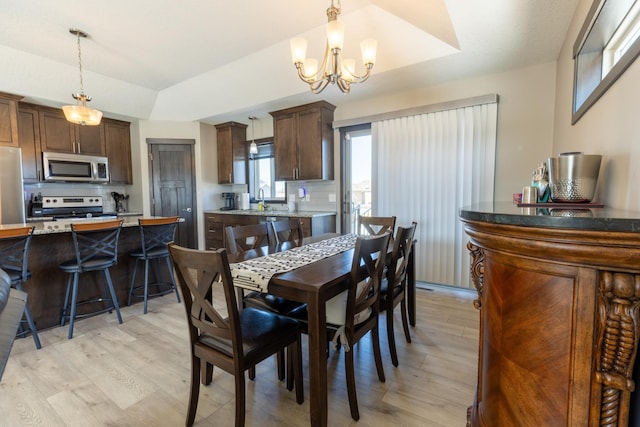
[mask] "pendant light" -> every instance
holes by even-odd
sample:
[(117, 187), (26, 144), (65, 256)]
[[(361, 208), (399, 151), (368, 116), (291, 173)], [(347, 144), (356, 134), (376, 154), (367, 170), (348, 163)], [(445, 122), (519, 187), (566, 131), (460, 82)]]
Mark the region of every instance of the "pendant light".
[(71, 28), (69, 32), (77, 37), (78, 59), (80, 75), (80, 93), (76, 93), (72, 94), (73, 98), (77, 100), (77, 105), (67, 105), (62, 107), (65, 117), (68, 121), (76, 124), (94, 126), (99, 125), (102, 117), (102, 112), (98, 110), (87, 107), (86, 103), (91, 101), (91, 97), (85, 94), (83, 88), (83, 81), (81, 55), (80, 38), (87, 38), (88, 34), (76, 28)]
[(250, 116), (249, 119), (252, 123), (252, 141), (250, 144), (249, 152), (250, 156), (250, 158), (253, 158), (253, 155), (258, 154), (258, 150), (257, 145), (255, 142), (255, 121), (258, 118), (254, 116)]

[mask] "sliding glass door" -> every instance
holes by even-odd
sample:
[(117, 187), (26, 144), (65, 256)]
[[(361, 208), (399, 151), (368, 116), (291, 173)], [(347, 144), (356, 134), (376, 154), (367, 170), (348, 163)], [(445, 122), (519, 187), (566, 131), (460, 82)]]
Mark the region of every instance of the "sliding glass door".
[(350, 233), (357, 232), (358, 228), (357, 219), (359, 215), (371, 215), (372, 199), (373, 195), (372, 186), (372, 167), (373, 163), (372, 152), (371, 128), (369, 124), (340, 129), (341, 143), (341, 172), (342, 180), (341, 197), (342, 203), (341, 222), (343, 232)]

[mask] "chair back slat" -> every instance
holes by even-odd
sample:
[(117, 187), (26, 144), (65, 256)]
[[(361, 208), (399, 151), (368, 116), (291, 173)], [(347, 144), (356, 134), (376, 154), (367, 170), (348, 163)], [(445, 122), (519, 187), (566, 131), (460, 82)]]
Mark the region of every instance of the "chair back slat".
[(370, 318), (378, 316), (380, 288), (390, 234), (389, 232), (371, 237), (359, 237), (356, 242), (353, 260), (350, 275), (347, 301), (345, 326), (347, 331), (354, 328), (355, 315), (371, 308)]
[(246, 251), (266, 246), (273, 248), (278, 244), (272, 226), (268, 223), (255, 224), (235, 226), (228, 226), (225, 228), (226, 238), (226, 247), (229, 252), (234, 255)]
[[(181, 289), (189, 325), (191, 344), (196, 343), (201, 335), (231, 340), (235, 355), (242, 355), (241, 331), (234, 287), (230, 271), (226, 249), (219, 249), (215, 251), (203, 251), (185, 248), (172, 243), (168, 247), (173, 263), (178, 283)], [(215, 300), (214, 286), (222, 286), (224, 295), (227, 317), (215, 307), (222, 305)]]
[(81, 266), (88, 261), (99, 258), (109, 260), (115, 265), (117, 262), (117, 249), (119, 237), (123, 220), (118, 218), (118, 220), (89, 223), (72, 223), (71, 227), (78, 266)]
[(387, 277), (390, 293), (394, 286), (406, 286), (406, 278), (409, 258), (413, 247), (415, 231), (417, 226), (417, 222), (413, 222), (409, 227), (398, 227), (390, 262), (387, 271)]
[(287, 243), (291, 246), (302, 246), (304, 235), (300, 218), (290, 218), (286, 220), (271, 222), (278, 244)]
[(386, 232), (390, 232), (390, 244), (392, 243), (396, 220), (395, 216), (386, 217), (374, 216), (359, 216), (358, 221), (359, 227), (358, 234), (365, 235), (369, 235), (373, 236), (382, 234)]
[(148, 252), (160, 249), (166, 249), (167, 243), (174, 241), (179, 218), (177, 215), (172, 217), (156, 218), (143, 218), (139, 219), (139, 228), (141, 236), (142, 246), (142, 252), (146, 258)]
[(19, 227), (0, 230), (0, 268), (8, 272), (12, 272), (19, 275), (22, 281), (28, 280), (28, 257), (30, 245), (34, 229), (33, 226)]

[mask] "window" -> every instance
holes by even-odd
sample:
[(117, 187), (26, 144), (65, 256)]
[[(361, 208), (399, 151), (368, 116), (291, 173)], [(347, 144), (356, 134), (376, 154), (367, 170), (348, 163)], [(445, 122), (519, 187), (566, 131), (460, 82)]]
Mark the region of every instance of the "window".
[(606, 91), (624, 72), (640, 53), (640, 1), (637, 5), (635, 0), (595, 0), (591, 8), (574, 46), (574, 93), (572, 123), (574, 124)]
[(248, 160), (249, 166), (249, 190), (252, 200), (258, 200), (260, 195), (259, 192), (260, 188), (264, 193), (264, 197), (267, 202), (285, 203), (286, 199), (286, 181), (275, 181), (274, 150), (273, 140), (270, 138), (255, 141), (258, 147), (258, 154), (250, 155)]

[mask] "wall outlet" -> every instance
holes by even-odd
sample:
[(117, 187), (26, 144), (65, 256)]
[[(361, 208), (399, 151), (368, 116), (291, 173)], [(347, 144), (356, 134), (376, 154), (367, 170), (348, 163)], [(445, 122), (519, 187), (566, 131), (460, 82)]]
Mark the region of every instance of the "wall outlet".
[(308, 202), (310, 201), (310, 195), (308, 194), (307, 193), (304, 200)]
[(332, 193), (330, 194), (329, 195), (329, 202), (336, 202), (336, 194)]

